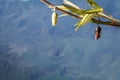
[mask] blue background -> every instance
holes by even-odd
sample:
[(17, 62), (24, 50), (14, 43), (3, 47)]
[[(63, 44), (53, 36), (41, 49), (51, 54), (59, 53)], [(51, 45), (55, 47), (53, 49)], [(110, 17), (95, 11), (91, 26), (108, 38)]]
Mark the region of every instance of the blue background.
[[(61, 17), (56, 27), (52, 27), (51, 24), (51, 17), (52, 11), (48, 7), (38, 0), (0, 0), (0, 80), (119, 80), (120, 78), (120, 36), (120, 29), (115, 27), (101, 25), (102, 29), (102, 35), (100, 39), (98, 40), (94, 40), (94, 32), (96, 25), (96, 24), (89, 23), (83, 27), (77, 32), (74, 31), (75, 27), (76, 26), (73, 26), (78, 20), (68, 16), (66, 17)], [(96, 2), (100, 4), (104, 9), (115, 17), (115, 18), (120, 19), (120, 4), (119, 6), (120, 0), (96, 0)], [(87, 9), (90, 9), (86, 0), (70, 0), (73, 2), (79, 6), (79, 7)], [(49, 1), (54, 3), (54, 4), (58, 5), (62, 4), (62, 0), (49, 0)]]

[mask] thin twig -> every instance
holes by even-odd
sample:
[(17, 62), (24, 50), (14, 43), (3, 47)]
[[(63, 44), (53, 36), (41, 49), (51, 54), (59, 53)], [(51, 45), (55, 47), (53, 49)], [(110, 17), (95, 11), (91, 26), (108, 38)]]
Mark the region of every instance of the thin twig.
[[(92, 18), (92, 22), (98, 24), (109, 25), (110, 26), (119, 27), (120, 29), (120, 25), (119, 20), (112, 18), (108, 16), (103, 16), (99, 15), (102, 17), (109, 19), (110, 21), (104, 21), (98, 20), (94, 18)], [(39, 0), (51, 8), (54, 8), (52, 9), (56, 8), (56, 10), (58, 10), (64, 13), (69, 15), (78, 19), (82, 19), (82, 17), (74, 14), (72, 13), (59, 8), (53, 4), (49, 2), (46, 0)], [(111, 20), (112, 20), (113, 21), (111, 21)]]
[(41, 0), (42, 2), (49, 6), (49, 7), (54, 9), (55, 7), (55, 9), (67, 14), (76, 18), (82, 19), (80, 18), (83, 18), (79, 16), (72, 13), (59, 8), (46, 0)]

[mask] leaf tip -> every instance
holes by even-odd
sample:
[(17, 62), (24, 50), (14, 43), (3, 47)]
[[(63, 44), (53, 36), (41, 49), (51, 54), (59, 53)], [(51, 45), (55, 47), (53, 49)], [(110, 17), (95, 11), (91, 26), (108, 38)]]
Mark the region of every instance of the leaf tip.
[(78, 28), (75, 28), (75, 31), (78, 31)]

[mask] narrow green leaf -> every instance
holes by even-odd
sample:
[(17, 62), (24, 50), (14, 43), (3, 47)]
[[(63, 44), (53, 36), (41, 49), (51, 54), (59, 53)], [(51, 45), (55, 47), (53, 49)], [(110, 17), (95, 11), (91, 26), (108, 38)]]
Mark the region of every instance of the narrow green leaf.
[(120, 20), (118, 20), (110, 16), (105, 15), (107, 14), (102, 13), (98, 13), (99, 15), (112, 21), (114, 21), (120, 23)]
[(93, 0), (87, 0), (87, 2), (92, 6), (90, 7), (97, 8), (101, 8), (101, 6), (100, 6)]
[(90, 22), (90, 21), (93, 17), (95, 14), (85, 14), (83, 18), (81, 19), (83, 20), (81, 20), (77, 23), (76, 24), (77, 27), (76, 27), (75, 31), (78, 31), (78, 29), (87, 23)]
[(94, 9), (86, 10), (81, 11), (85, 14), (98, 13), (102, 12), (103, 10), (103, 8), (98, 8)]
[(68, 11), (69, 9), (62, 5), (60, 6), (55, 6), (57, 7), (63, 10), (64, 10)]
[(80, 9), (78, 6), (71, 2), (67, 0), (64, 0), (64, 3), (73, 7), (77, 9)]
[(81, 9), (78, 9), (72, 6), (66, 5), (68, 4), (63, 4), (64, 7), (75, 14), (81, 15), (85, 15), (84, 14)]

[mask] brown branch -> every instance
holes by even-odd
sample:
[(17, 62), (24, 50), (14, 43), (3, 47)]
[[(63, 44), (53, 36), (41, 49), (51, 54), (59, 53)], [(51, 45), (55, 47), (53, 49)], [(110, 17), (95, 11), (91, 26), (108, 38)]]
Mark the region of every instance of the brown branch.
[(64, 10), (57, 7), (51, 3), (46, 0), (40, 0), (45, 4), (49, 6), (49, 7), (54, 9), (55, 7), (55, 9), (67, 14), (76, 18), (77, 18), (81, 19), (82, 17), (76, 15)]
[[(78, 19), (82, 19), (82, 17), (74, 14), (72, 13), (59, 8), (53, 4), (49, 2), (46, 0), (40, 0), (40, 1), (49, 6), (49, 7), (54, 9), (55, 7), (55, 9), (60, 11), (64, 13), (69, 15)], [(118, 27), (120, 28), (120, 23), (119, 23), (115, 21), (104, 21), (98, 20), (94, 18), (92, 18), (92, 22), (98, 24), (107, 25), (111, 26)]]

